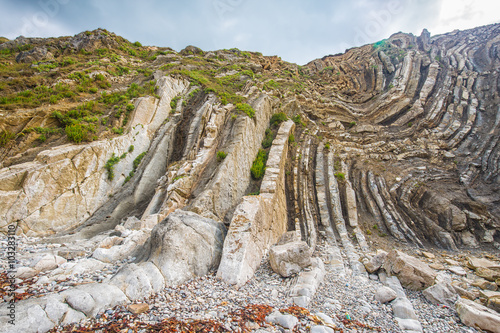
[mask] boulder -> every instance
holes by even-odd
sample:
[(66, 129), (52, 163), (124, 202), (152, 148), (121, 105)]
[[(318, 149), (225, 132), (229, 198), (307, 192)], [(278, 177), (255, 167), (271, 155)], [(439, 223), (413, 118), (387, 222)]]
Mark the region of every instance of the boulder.
[(288, 277), (299, 272), (304, 268), (311, 265), (311, 261), (312, 251), (305, 241), (296, 241), (280, 245), (275, 246), (270, 249), (269, 260), (271, 267), (274, 271), (284, 277)]
[(64, 317), (61, 323), (61, 325), (66, 325), (74, 323), (77, 323), (86, 318), (85, 314), (79, 311), (77, 311), (71, 308), (69, 308)]
[(386, 252), (382, 250), (377, 250), (377, 254), (374, 256), (370, 258), (371, 257), (364, 257), (361, 261), (364, 265), (368, 273), (374, 273), (380, 269), (380, 268), (384, 263), (387, 257), (387, 252)]
[(150, 282), (149, 278), (144, 270), (136, 264), (130, 264), (123, 267), (118, 271), (116, 275), (112, 277), (109, 283), (114, 286), (115, 286), (125, 293), (125, 294), (131, 301), (142, 299), (149, 296), (153, 293), (153, 289)]
[(280, 325), (282, 327), (291, 330), (293, 330), (298, 323), (298, 318), (292, 315), (287, 314), (285, 315), (278, 313), (273, 313), (266, 317), (266, 321), (272, 324)]
[(499, 313), (500, 313), (500, 297), (492, 297), (494, 298), (489, 298), (487, 303), (487, 307), (494, 310)]
[(388, 287), (384, 286), (380, 288), (376, 292), (375, 296), (375, 300), (376, 300), (381, 303), (386, 303), (391, 301), (397, 298), (397, 293), (392, 289)]
[(499, 313), (477, 303), (466, 299), (460, 299), (455, 306), (460, 319), (465, 325), (477, 328), (495, 333), (500, 333), (500, 315)]
[(496, 269), (500, 269), (500, 263), (495, 262), (491, 260), (484, 258), (479, 258), (471, 256), (467, 256), (467, 266), (472, 269), (476, 269), (481, 267), (483, 268)]
[(56, 268), (60, 265), (66, 263), (66, 259), (63, 258), (57, 255), (50, 254), (46, 254), (38, 257), (32, 262), (32, 267), (36, 270), (42, 272), (52, 270)]
[(436, 305), (439, 304), (444, 304), (449, 306), (453, 306), (457, 300), (458, 295), (454, 287), (448, 282), (440, 282), (424, 290), (423, 289), (423, 294), (428, 301)]
[(496, 291), (498, 288), (496, 283), (485, 280), (486, 279), (479, 278), (472, 283), (472, 285), (479, 288), (483, 290), (487, 290)]
[(38, 273), (38, 271), (32, 268), (28, 267), (21, 267), (17, 268), (15, 275), (16, 278), (24, 279), (28, 279), (33, 277), (37, 275)]
[(482, 267), (477, 267), (475, 273), (476, 275), (485, 279), (493, 282), (500, 278), (500, 271), (496, 271), (491, 269)]
[(24, 51), (19, 53), (16, 57), (16, 62), (21, 63), (30, 63), (39, 61), (47, 59), (53, 59), (53, 57), (52, 53), (48, 51), (46, 47), (36, 47), (28, 51)]
[(188, 211), (177, 210), (172, 213), (163, 221), (154, 227), (151, 234), (149, 253), (148, 260), (156, 265), (165, 279), (165, 283), (174, 285), (182, 283), (194, 277), (206, 275), (209, 271), (217, 268), (220, 261), (226, 230), (225, 226), (221, 223)]
[(465, 276), (467, 273), (464, 268), (463, 268), (460, 266), (450, 266), (452, 267), (448, 267), (448, 270), (453, 273), (461, 276)]
[(383, 266), (384, 270), (390, 275), (396, 275), (404, 287), (414, 290), (421, 290), (427, 288), (433, 284), (436, 276), (436, 272), (430, 268), (427, 264), (421, 261), (398, 250), (392, 250), (387, 256), (387, 258)]
[(63, 293), (66, 299), (66, 302), (75, 310), (82, 312), (87, 316), (91, 316), (93, 310), (95, 306), (95, 302), (91, 295), (87, 292), (80, 290), (76, 289), (72, 289)]

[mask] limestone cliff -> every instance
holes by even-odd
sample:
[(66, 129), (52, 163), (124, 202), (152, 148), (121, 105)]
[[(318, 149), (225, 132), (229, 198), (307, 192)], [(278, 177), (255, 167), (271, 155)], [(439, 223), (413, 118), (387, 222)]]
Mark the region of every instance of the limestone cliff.
[[(128, 264), (109, 283), (121, 297), (115, 304), (148, 296), (164, 287), (218, 269), (217, 277), (239, 287), (250, 280), (270, 247), (282, 239), (303, 240), (313, 251), (320, 240), (330, 244), (329, 263), (343, 272), (343, 255), (355, 274), (367, 274), (359, 258), (381, 244), (441, 248), (452, 250), (467, 248), (500, 249), (500, 204), (499, 190), (500, 128), (500, 25), (491, 25), (432, 37), (425, 29), (420, 36), (398, 33), (385, 40), (314, 60), (302, 67), (277, 58), (235, 49), (206, 52), (191, 46), (179, 52), (168, 48), (144, 47), (101, 29), (68, 37), (46, 39), (21, 37), (0, 44), (0, 231), (7, 232), (9, 224), (27, 236), (44, 236), (47, 241), (60, 243), (86, 239), (102, 242), (92, 256), (106, 263), (135, 255), (138, 263)], [(141, 288), (132, 290), (128, 281), (133, 277), (141, 280)], [(318, 262), (313, 274), (321, 276), (322, 263)], [(192, 260), (201, 253), (208, 257), (200, 261)], [(182, 274), (171, 270), (182, 266)]]

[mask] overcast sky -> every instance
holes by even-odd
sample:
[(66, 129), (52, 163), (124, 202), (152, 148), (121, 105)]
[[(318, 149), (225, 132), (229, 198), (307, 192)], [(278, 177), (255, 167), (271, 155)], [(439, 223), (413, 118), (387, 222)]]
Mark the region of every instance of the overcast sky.
[(139, 1), (125, 0), (0, 0), (0, 35), (12, 39), (21, 36), (53, 37), (74, 35), (82, 31), (95, 29), (101, 27), (120, 35), (133, 42), (138, 40), (144, 45), (169, 46), (178, 51), (188, 45), (194, 45), (206, 50), (213, 50), (236, 47), (242, 50), (258, 51), (266, 55), (278, 55), (286, 61), (302, 64), (329, 54), (344, 52), (346, 48), (372, 43), (388, 37), (393, 33), (401, 31), (420, 35), (423, 28), (427, 28), (432, 35), (494, 23), (500, 22), (500, 0), (143, 0)]

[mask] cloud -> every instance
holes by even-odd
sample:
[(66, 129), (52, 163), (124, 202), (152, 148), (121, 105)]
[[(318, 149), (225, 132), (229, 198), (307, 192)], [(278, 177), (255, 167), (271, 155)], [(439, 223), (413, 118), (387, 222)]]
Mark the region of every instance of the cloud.
[[(319, 0), (313, 1), (291, 0), (190, 0), (184, 1), (164, 0), (145, 0), (140, 2), (128, 0), (91, 0), (87, 1), (69, 0), (0, 0), (0, 11), (5, 14), (0, 23), (0, 35), (15, 39), (26, 27), (25, 21), (31, 22), (34, 27), (29, 35), (46, 37), (50, 36), (73, 35), (85, 30), (90, 30), (100, 27), (110, 30), (132, 41), (139, 41), (145, 45), (167, 46), (179, 50), (190, 44), (208, 50), (237, 47), (244, 50), (257, 51), (267, 55), (278, 55), (287, 61), (303, 64), (328, 54), (343, 52), (348, 48), (378, 41), (398, 31), (409, 32), (419, 35), (424, 27), (434, 34), (495, 22), (495, 15), (500, 9), (500, 4), (485, 0), (342, 0)], [(58, 4), (57, 12), (50, 15), (42, 4)], [(49, 19), (43, 24), (35, 20), (37, 14), (40, 19), (45, 14)]]

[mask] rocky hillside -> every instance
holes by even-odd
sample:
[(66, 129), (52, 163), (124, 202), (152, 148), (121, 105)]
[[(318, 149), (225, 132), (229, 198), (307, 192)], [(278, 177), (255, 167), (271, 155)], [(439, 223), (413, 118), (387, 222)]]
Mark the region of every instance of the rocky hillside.
[[(463, 324), (496, 332), (500, 326), (499, 303), (500, 199), (499, 192), (500, 126), (500, 24), (435, 36), (424, 30), (419, 37), (398, 32), (386, 40), (325, 57), (300, 66), (254, 52), (231, 50), (205, 51), (190, 45), (181, 51), (132, 43), (103, 29), (84, 32), (72, 37), (2, 39), (0, 46), (0, 231), (7, 233), (15, 228), (20, 243), (16, 273), (19, 291), (18, 316), (36, 312), (19, 332), (44, 331), (95, 316), (116, 306), (176, 294), (165, 290), (200, 279), (234, 286), (240, 292), (257, 280), (266, 285), (279, 273), (277, 299), (296, 305), (278, 313), (269, 308), (251, 308), (252, 316), (227, 312), (220, 320), (233, 316), (236, 327), (216, 326), (221, 330), (256, 330), (262, 326), (304, 329), (313, 321), (319, 333), (331, 329), (370, 329), (380, 324), (385, 331), (470, 331)], [(350, 297), (348, 290), (338, 290), (343, 283), (378, 289), (375, 304), (390, 304), (392, 310), (382, 322), (367, 320), (357, 305), (339, 305), (359, 315), (357, 320), (312, 317), (300, 311), (328, 311), (317, 304), (325, 303), (326, 287)], [(453, 325), (435, 327), (421, 318), (419, 301), (448, 305), (446, 316), (461, 316)], [(425, 292), (407, 295), (402, 287)], [(394, 297), (387, 301), (379, 284)], [(366, 290), (356, 296), (372, 301)], [(259, 288), (247, 292), (255, 296), (264, 291)], [(161, 312), (163, 316), (175, 314), (176, 309)], [(408, 255), (422, 255), (427, 263)], [(5, 331), (14, 329), (5, 322)]]

